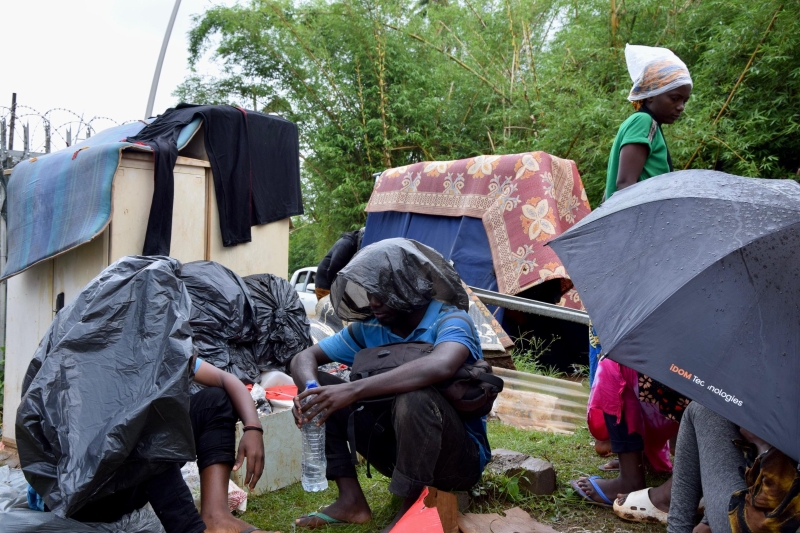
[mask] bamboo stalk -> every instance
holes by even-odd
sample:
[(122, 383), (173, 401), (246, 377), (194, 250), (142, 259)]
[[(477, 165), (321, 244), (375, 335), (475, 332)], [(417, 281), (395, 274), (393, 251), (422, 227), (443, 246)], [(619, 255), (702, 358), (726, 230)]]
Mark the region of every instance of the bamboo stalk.
[(483, 19), (478, 12), (474, 8), (469, 0), (465, 0), (466, 3), (475, 16), (476, 16), (484, 28), (488, 27), (487, 26)]
[(617, 31), (619, 24), (616, 8), (616, 4), (615, 0), (610, 0), (611, 14), (611, 27), (612, 35), (611, 44), (612, 48), (616, 48), (616, 37)]
[(471, 100), (467, 110), (461, 122), (462, 127), (463, 126), (471, 111), (474, 103), (478, 95), (477, 91), (473, 96), (472, 100)]
[(748, 162), (731, 147), (721, 139), (713, 135), (709, 137), (721, 144), (727, 148), (737, 157), (743, 162), (748, 165), (752, 164)]
[[(746, 65), (723, 105), (718, 114), (712, 123), (712, 128), (716, 125), (734, 96), (737, 90), (754, 61), (755, 58), (766, 38), (772, 29), (777, 18), (783, 7), (782, 3), (775, 12), (768, 26), (750, 57)], [(703, 139), (683, 169), (688, 169), (706, 142)]]
[(532, 43), (530, 38), (530, 34), (523, 24), (523, 33), (524, 37), (527, 41), (528, 45), (527, 46), (531, 68), (533, 74), (534, 86), (537, 101), (541, 100), (540, 99), (540, 94), (538, 84), (538, 80), (535, 61), (533, 56)]
[(565, 153), (564, 158), (567, 159), (572, 149), (584, 130), (584, 128), (581, 128), (576, 134), (573, 138), (566, 152)]
[(383, 25), (397, 31), (404, 33), (410, 37), (429, 46), (435, 50), (447, 56), (451, 60), (474, 75), (489, 86), (489, 87), (506, 101), (511, 103), (511, 100), (498, 88), (486, 78), (467, 65), (462, 61), (443, 49), (431, 43), (424, 38), (411, 32), (407, 32), (394, 25), (387, 23), (383, 23)]
[(347, 100), (338, 87), (330, 72), (320, 60), (318, 60), (314, 53), (297, 32), (293, 26), (285, 19), (282, 13), (275, 4), (270, 3), (270, 6), (275, 13), (284, 25), (295, 37), (297, 41), (305, 51), (306, 53), (318, 67), (339, 97), (340, 102), (345, 106), (347, 106)]
[(443, 21), (439, 20), (437, 22), (452, 35), (462, 48), (467, 54), (480, 68), (485, 76), (488, 76), (488, 73), (486, 69), (474, 56), (470, 51), (468, 47), (464, 44), (455, 32), (453, 32)]
[(378, 22), (373, 15), (373, 33), (376, 43), (378, 58), (378, 75), (380, 99), (380, 107), (382, 123), (384, 162), (386, 168), (391, 168), (391, 159), (390, 152), (388, 148), (388, 128), (386, 110), (388, 102), (386, 94), (385, 79), (385, 50), (382, 46)]
[(510, 0), (506, 0), (508, 21), (509, 21), (509, 28), (512, 38), (512, 53), (509, 86), (509, 96), (513, 98), (514, 83), (519, 52), (516, 43), (516, 36), (514, 31), (513, 20), (511, 9)]
[(368, 136), (367, 131), (365, 109), (365, 105), (363, 95), (363, 87), (361, 75), (360, 63), (357, 56), (355, 58), (355, 62), (357, 77), (358, 89), (357, 91), (361, 106), (362, 127), (364, 128), (364, 134), (365, 148), (369, 165), (372, 166)]

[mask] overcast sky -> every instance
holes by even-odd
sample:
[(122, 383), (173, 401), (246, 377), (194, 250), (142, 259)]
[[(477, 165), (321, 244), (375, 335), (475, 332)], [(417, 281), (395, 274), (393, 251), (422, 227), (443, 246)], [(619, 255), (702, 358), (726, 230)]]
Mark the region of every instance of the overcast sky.
[[(42, 113), (54, 108), (67, 108), (85, 117), (106, 116), (119, 122), (143, 118), (157, 58), (174, 0), (80, 0), (76, 2), (61, 0), (0, 0), (0, 15), (3, 56), (3, 69), (0, 73), (0, 106), (10, 107), (12, 94), (16, 91), (18, 104), (29, 106)], [(164, 63), (154, 108), (155, 115), (176, 103), (171, 94), (188, 74), (188, 32), (191, 26), (191, 16), (204, 12), (210, 5), (234, 5), (237, 0), (182, 0)], [(95, 123), (102, 129), (114, 124), (106, 121)], [(59, 121), (68, 121), (68, 115), (61, 114), (54, 122)], [(204, 61), (203, 70), (213, 70), (213, 65)], [(18, 136), (15, 149), (22, 149)], [(8, 111), (0, 107), (0, 118)]]

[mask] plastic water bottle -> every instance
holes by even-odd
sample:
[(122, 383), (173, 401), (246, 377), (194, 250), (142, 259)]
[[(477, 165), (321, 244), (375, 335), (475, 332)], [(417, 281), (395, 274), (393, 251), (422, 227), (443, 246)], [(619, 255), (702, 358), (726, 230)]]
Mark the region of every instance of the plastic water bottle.
[[(302, 458), (302, 486), (306, 492), (318, 492), (328, 489), (328, 482), (326, 478), (326, 470), (327, 464), (325, 452), (325, 425), (317, 426), (316, 424), (323, 414), (319, 413), (310, 422), (304, 422), (301, 427), (303, 451)], [(306, 389), (319, 388), (318, 383), (314, 380), (308, 380), (306, 384)], [(304, 404), (311, 398), (307, 398)]]

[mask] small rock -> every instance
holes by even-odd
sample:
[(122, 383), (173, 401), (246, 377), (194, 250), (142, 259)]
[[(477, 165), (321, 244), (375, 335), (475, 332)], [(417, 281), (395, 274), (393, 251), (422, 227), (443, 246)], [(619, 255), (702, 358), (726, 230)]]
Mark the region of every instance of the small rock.
[(552, 494), (556, 489), (556, 477), (553, 465), (549, 462), (510, 450), (502, 449), (493, 449), (492, 453), (493, 457), (487, 468), (491, 473), (513, 477), (519, 476), (519, 487), (521, 491), (533, 494), (541, 495)]

